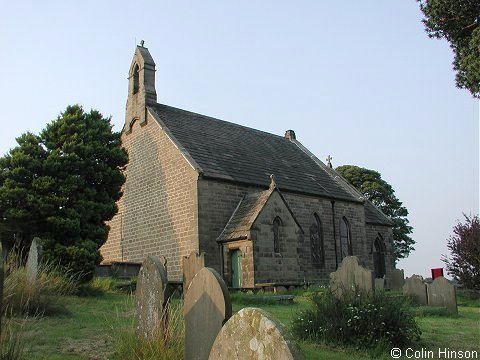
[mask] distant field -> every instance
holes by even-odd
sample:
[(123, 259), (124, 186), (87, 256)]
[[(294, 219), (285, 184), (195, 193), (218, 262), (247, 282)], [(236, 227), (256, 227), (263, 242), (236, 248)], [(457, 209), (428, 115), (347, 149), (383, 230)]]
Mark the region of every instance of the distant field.
[[(131, 295), (115, 292), (107, 292), (101, 295), (86, 297), (67, 297), (66, 302), (68, 314), (59, 316), (28, 319), (24, 327), (25, 333), (24, 339), (27, 351), (27, 359), (116, 359), (111, 338), (116, 328), (125, 324), (133, 324), (134, 318), (133, 301)], [(467, 299), (459, 295), (459, 316), (450, 316), (440, 309), (422, 307), (413, 309), (418, 316), (416, 317), (423, 334), (420, 343), (416, 345), (414, 350), (424, 349), (437, 351), (438, 348), (448, 348), (452, 350), (476, 350), (480, 355), (480, 301)], [(241, 295), (233, 295), (233, 308), (234, 312), (244, 307), (259, 307), (271, 314), (288, 330), (291, 322), (298, 311), (309, 306), (309, 300), (300, 294), (296, 296), (294, 305), (282, 305), (255, 301), (255, 295)], [(306, 359), (366, 359), (372, 357), (369, 353), (308, 342), (300, 342), (299, 345)], [(384, 354), (382, 358), (391, 359), (390, 354)]]

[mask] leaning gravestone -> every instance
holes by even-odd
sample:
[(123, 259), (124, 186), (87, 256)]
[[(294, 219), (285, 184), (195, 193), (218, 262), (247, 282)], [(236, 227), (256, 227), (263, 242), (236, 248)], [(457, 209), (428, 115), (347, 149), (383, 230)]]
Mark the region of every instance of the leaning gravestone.
[(204, 360), (208, 359), (211, 348), (223, 324), (230, 318), (232, 311), (230, 298), (227, 287), (219, 274), (214, 270), (210, 268), (202, 268), (195, 276), (188, 287), (185, 297), (184, 302), (185, 334), (185, 346), (184, 359), (193, 360)]
[(455, 286), (442, 276), (438, 276), (432, 283), (427, 285), (427, 289), (428, 303), (429, 306), (440, 306), (445, 307), (452, 313), (458, 313), (456, 297), (456, 291)]
[(404, 275), (404, 270), (402, 269), (393, 269), (388, 276), (387, 281), (387, 285), (390, 290), (398, 291), (402, 291), (403, 286), (405, 282)]
[(222, 328), (216, 338), (210, 353), (209, 360), (238, 359), (288, 360), (294, 360), (303, 359), (303, 357), (296, 347), (293, 342), (288, 339), (285, 332), (279, 324), (269, 318), (271, 317), (262, 310), (254, 308), (244, 308), (230, 318)]
[(183, 273), (183, 294), (185, 295), (189, 285), (195, 275), (205, 266), (204, 253), (199, 254), (195, 252), (191, 252), (188, 256), (183, 257), (182, 261)]
[(29, 284), (33, 284), (36, 282), (38, 274), (41, 261), (42, 253), (42, 248), (40, 244), (40, 238), (35, 237), (32, 242), (30, 248), (27, 260), (26, 267), (25, 265), (26, 271), (27, 281)]
[(359, 265), (357, 256), (349, 256), (344, 258), (339, 268), (334, 272), (330, 274), (330, 289), (338, 298), (342, 296), (345, 291), (358, 290), (369, 292), (373, 291), (374, 287), (374, 281), (373, 272), (364, 268)]
[(412, 275), (412, 277), (406, 279), (403, 288), (403, 294), (407, 296), (412, 299), (416, 303), (422, 305), (427, 305), (427, 296), (426, 285), (424, 282), (422, 277), (417, 275)]
[(168, 328), (168, 314), (167, 299), (168, 301), (167, 286), (168, 283), (166, 270), (158, 257), (149, 256), (143, 263), (138, 275), (137, 281), (136, 298), (137, 334), (147, 339), (153, 339), (165, 336)]

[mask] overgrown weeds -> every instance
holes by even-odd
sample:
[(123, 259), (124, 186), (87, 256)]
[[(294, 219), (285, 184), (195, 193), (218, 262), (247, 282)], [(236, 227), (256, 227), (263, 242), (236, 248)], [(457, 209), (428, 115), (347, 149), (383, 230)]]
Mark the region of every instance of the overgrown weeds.
[[(182, 302), (169, 299), (167, 308), (168, 314), (168, 327), (165, 331), (146, 338), (136, 333), (136, 325), (133, 314), (124, 312), (122, 315), (117, 311), (117, 315), (115, 321), (110, 325), (112, 341), (114, 345), (114, 359), (135, 360), (139, 359), (146, 360), (151, 360), (155, 359), (162, 360), (172, 360), (183, 359), (184, 340), (185, 334), (182, 307)], [(134, 301), (131, 297), (129, 301)], [(126, 306), (126, 308), (131, 308), (131, 306)]]
[(7, 261), (6, 272), (6, 276), (4, 281), (3, 308), (7, 310), (9, 315), (33, 315), (42, 314), (49, 315), (65, 313), (66, 309), (63, 302), (64, 296), (74, 294), (77, 290), (77, 284), (75, 276), (63, 272), (57, 267), (51, 264), (46, 264), (40, 265), (36, 279), (29, 281), (25, 267), (21, 265), (19, 259), (12, 255)]
[(23, 335), (27, 319), (20, 321), (15, 321), (11, 318), (7, 318), (2, 320), (2, 329), (0, 339), (0, 360), (20, 360), (25, 358), (24, 353), (25, 348), (25, 344), (23, 339)]
[(345, 292), (339, 299), (330, 291), (317, 294), (312, 298), (313, 305), (310, 309), (301, 311), (293, 322), (292, 329), (296, 336), (302, 339), (306, 339), (339, 345), (348, 345), (360, 349), (383, 349), (394, 347), (404, 347), (409, 345), (419, 338), (421, 332), (410, 309), (408, 300), (402, 297), (390, 297), (385, 292), (367, 293), (357, 290)]

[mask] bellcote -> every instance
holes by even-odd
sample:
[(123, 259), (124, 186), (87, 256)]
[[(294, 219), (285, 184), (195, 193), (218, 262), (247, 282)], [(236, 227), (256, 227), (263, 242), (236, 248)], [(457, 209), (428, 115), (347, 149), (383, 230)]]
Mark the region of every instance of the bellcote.
[(143, 40), (141, 45), (137, 46), (135, 52), (129, 71), (128, 82), (128, 95), (126, 107), (125, 130), (126, 134), (130, 132), (134, 121), (139, 121), (140, 125), (145, 125), (147, 120), (146, 115), (146, 106), (153, 105), (157, 103), (157, 97), (155, 87), (155, 63), (147, 48), (143, 46)]

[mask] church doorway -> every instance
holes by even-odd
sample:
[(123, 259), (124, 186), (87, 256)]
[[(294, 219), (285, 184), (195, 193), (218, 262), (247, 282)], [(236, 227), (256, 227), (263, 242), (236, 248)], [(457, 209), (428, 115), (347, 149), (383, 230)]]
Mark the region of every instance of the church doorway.
[(385, 274), (385, 246), (382, 239), (381, 239), (380, 235), (375, 239), (373, 249), (373, 260), (375, 275), (376, 278), (382, 278)]
[(238, 250), (231, 251), (230, 254), (231, 265), (232, 287), (235, 288), (240, 288), (242, 285), (242, 277), (241, 256), (241, 251), (237, 249)]

